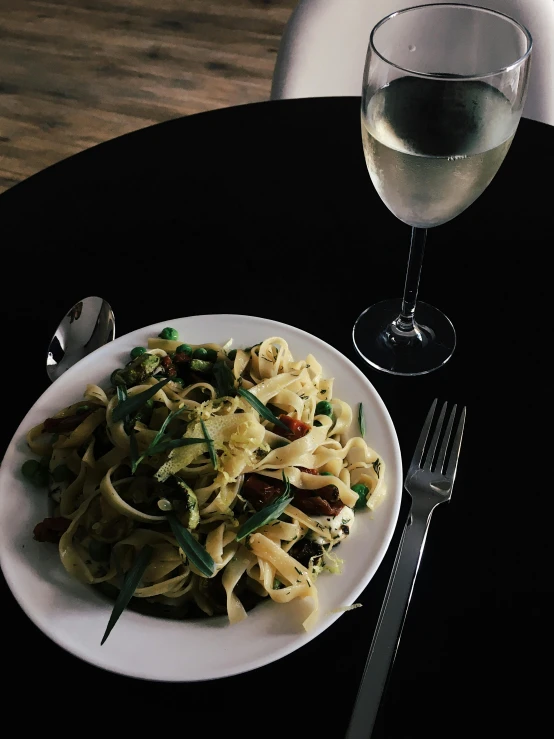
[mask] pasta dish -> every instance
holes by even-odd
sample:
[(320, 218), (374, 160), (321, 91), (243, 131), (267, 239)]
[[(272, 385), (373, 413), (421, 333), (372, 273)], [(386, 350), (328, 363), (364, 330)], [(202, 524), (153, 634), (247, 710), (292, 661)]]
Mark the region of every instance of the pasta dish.
[(231, 624), (241, 621), (259, 601), (269, 598), (279, 604), (306, 597), (311, 610), (303, 625), (308, 630), (318, 618), (317, 576), (323, 571), (340, 572), (337, 546), (351, 534), (358, 511), (373, 510), (385, 497), (385, 463), (366, 442), (362, 404), (355, 415), (352, 407), (333, 395), (333, 378), (327, 378), (314, 355), (295, 360), (283, 338), (271, 337), (252, 347), (231, 350), (231, 343), (191, 345), (182, 342), (174, 329), (166, 328), (143, 347), (134, 348), (126, 365), (113, 371), (106, 386), (87, 384), (83, 400), (65, 408), (27, 432), (28, 446), (40, 459), (27, 459), (21, 471), (32, 484), (47, 487), (51, 506), (50, 515), (33, 529), (36, 540), (58, 544), (61, 563), (71, 576), (108, 594), (115, 602), (102, 644), (126, 606), (164, 617), (189, 618), (226, 614)]

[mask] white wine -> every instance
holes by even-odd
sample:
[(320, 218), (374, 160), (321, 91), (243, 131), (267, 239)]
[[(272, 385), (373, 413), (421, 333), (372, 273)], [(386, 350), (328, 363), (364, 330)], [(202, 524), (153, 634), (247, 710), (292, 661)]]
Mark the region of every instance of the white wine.
[(371, 178), (382, 200), (399, 219), (410, 225), (425, 228), (445, 223), (459, 214), (478, 198), (494, 177), (510, 146), (519, 120), (519, 113), (514, 112), (508, 100), (498, 89), (479, 81), (437, 80), (403, 77), (393, 81), (366, 100), (368, 93), (364, 94), (362, 106), (362, 135), (365, 158)]

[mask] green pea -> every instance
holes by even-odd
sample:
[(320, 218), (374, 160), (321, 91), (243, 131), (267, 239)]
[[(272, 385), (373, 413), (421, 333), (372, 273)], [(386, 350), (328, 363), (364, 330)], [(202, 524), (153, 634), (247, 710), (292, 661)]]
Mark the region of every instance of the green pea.
[(316, 406), (315, 413), (317, 415), (323, 415), (332, 416), (332, 408), (331, 404), (327, 401), (319, 401)]
[(176, 329), (169, 327), (165, 327), (158, 336), (165, 340), (178, 340), (179, 336), (178, 337), (178, 332)]
[(193, 353), (193, 358), (198, 359), (207, 360), (207, 356), (208, 352), (205, 348), (200, 347), (196, 349), (195, 349)]
[(175, 354), (176, 353), (183, 353), (187, 355), (192, 355), (193, 351), (191, 346), (187, 344), (182, 344), (177, 347)]
[(230, 360), (233, 361), (235, 360), (237, 354), (237, 350), (236, 349), (232, 349), (227, 355)]
[(217, 351), (213, 349), (207, 349), (206, 352), (206, 360), (211, 362), (215, 362), (217, 359)]
[(35, 475), (40, 469), (40, 464), (37, 460), (29, 459), (22, 464), (21, 471), (23, 476), (30, 480), (33, 480)]
[(333, 476), (333, 473), (327, 471), (323, 471), (319, 473), (319, 474), (323, 476)]
[(135, 359), (145, 353), (147, 352), (146, 348), (141, 346), (137, 346), (131, 350), (130, 355), (132, 359)]
[(21, 471), (23, 476), (27, 479), (34, 485), (38, 487), (47, 486), (49, 477), (48, 469), (40, 464), (37, 460), (30, 459), (22, 464)]
[(351, 488), (358, 496), (358, 500), (355, 505), (355, 509), (359, 509), (363, 508), (366, 504), (367, 500), (367, 496), (369, 492), (369, 488), (363, 484), (359, 483), (352, 486)]

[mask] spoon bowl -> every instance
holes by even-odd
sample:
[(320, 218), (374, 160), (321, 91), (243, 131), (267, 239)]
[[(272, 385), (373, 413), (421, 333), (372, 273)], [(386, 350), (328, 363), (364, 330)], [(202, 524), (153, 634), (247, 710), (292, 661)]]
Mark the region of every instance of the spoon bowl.
[(100, 297), (90, 296), (76, 303), (63, 318), (49, 344), (46, 366), (48, 376), (52, 382), (59, 378), (64, 372), (84, 357), (115, 338), (115, 320), (113, 311), (109, 303)]

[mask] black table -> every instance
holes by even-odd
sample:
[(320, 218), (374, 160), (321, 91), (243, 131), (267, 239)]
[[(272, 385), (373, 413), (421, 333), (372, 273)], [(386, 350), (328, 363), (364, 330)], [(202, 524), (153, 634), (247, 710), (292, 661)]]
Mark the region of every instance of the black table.
[[(103, 295), (114, 306), (118, 335), (151, 323), (182, 315), (228, 312), (258, 315), (296, 325), (331, 343), (364, 370), (388, 406), (408, 464), (425, 414), (434, 396), (467, 405), (469, 415), (453, 500), (435, 512), (394, 670), (374, 736), (392, 737), (513, 736), (520, 721), (529, 737), (548, 716), (549, 677), (539, 677), (552, 658), (551, 618), (553, 613), (549, 414), (546, 403), (550, 388), (547, 354), (551, 342), (550, 303), (547, 298), (552, 188), (538, 179), (554, 165), (554, 128), (523, 119), (507, 159), (491, 185), (469, 210), (429, 235), (419, 297), (443, 309), (457, 328), (458, 346), (452, 360), (439, 371), (413, 379), (380, 374), (358, 359), (351, 340), (352, 323), (367, 304), (402, 293), (410, 230), (391, 215), (374, 192), (362, 157), (357, 98), (273, 102), (216, 111), (158, 125), (101, 145), (45, 170), (0, 196), (0, 219), (5, 258), (1, 301), (4, 344), (15, 361), (3, 364), (3, 401), (9, 403), (14, 375), (24, 368), (24, 398), (2, 415), (3, 449), (23, 415), (48, 384), (44, 366), (45, 347), (65, 309), (87, 294)], [(4, 583), (2, 592), (4, 637), (19, 646), (3, 656), (12, 696), (24, 699), (30, 710), (25, 725), (75, 726), (73, 713), (105, 730), (149, 729), (199, 734), (219, 736), (235, 727), (243, 734), (341, 737), (345, 732), (409, 503), (405, 498), (393, 544), (361, 600), (365, 606), (341, 617), (330, 629), (297, 652), (255, 672), (210, 683), (184, 684), (147, 683), (107, 673), (77, 660), (44, 637), (22, 613)], [(228, 289), (203, 292), (195, 274), (217, 270), (229, 276)]]

